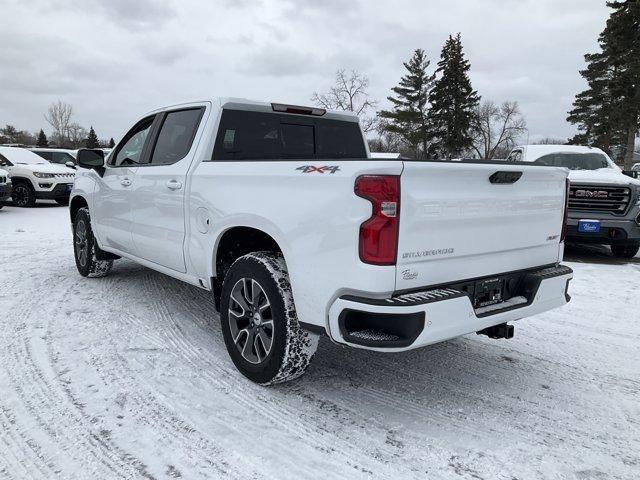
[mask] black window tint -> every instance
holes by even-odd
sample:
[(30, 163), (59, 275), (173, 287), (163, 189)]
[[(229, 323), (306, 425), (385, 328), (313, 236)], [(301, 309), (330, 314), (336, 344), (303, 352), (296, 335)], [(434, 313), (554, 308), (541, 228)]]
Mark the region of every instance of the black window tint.
[(281, 124), (282, 142), (282, 156), (286, 158), (309, 158), (314, 156), (315, 152), (314, 125), (308, 125), (286, 124)]
[(75, 163), (75, 158), (74, 160), (73, 156), (68, 153), (64, 152), (52, 152), (53, 154), (53, 163), (64, 164), (71, 161), (71, 162)]
[(234, 110), (223, 110), (213, 155), (214, 160), (304, 159), (323, 158), (366, 158), (365, 144), (358, 123), (352, 122), (294, 115)]
[(35, 153), (41, 157), (49, 161), (52, 161), (52, 152), (45, 152), (37, 151), (33, 153)]
[(362, 134), (358, 124), (351, 122), (325, 121), (318, 122), (317, 133), (317, 156), (325, 158), (366, 158), (366, 152)]
[(179, 111), (170, 112), (166, 115), (159, 133), (153, 152), (151, 160), (151, 164), (172, 164), (184, 158), (190, 150), (199, 122), (202, 113), (202, 109), (191, 109)]

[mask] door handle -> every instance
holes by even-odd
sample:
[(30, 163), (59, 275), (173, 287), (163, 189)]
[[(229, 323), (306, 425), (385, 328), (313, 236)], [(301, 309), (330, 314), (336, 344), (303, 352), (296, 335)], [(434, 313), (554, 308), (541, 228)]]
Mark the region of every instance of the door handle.
[(122, 178), (120, 182), (122, 186), (129, 187), (127, 186), (131, 186), (131, 180), (127, 178)]
[(182, 183), (174, 179), (167, 181), (166, 185), (169, 189), (173, 190), (177, 190), (181, 188), (182, 188)]

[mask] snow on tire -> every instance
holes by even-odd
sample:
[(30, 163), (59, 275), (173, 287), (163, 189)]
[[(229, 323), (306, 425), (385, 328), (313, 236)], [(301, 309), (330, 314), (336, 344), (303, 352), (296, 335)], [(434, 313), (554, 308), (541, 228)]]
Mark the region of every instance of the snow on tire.
[(95, 278), (104, 277), (110, 272), (113, 264), (113, 260), (98, 260), (97, 255), (99, 248), (95, 241), (91, 227), (89, 209), (85, 207), (79, 209), (75, 216), (73, 227), (74, 255), (75, 261), (78, 271), (82, 276)]
[(285, 261), (281, 255), (270, 252), (255, 252), (240, 257), (231, 265), (223, 283), (220, 315), (225, 343), (232, 360), (240, 372), (254, 382), (265, 385), (270, 385), (295, 379), (302, 375), (308, 367), (317, 348), (319, 336), (302, 329), (299, 325)]

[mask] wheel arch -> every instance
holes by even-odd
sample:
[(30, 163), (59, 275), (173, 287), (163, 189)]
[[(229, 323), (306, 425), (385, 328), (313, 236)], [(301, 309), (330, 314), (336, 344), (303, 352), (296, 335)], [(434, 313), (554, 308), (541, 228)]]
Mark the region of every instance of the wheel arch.
[(220, 296), (225, 275), (232, 263), (238, 258), (249, 253), (259, 251), (268, 251), (279, 253), (284, 256), (283, 249), (274, 236), (260, 228), (242, 225), (231, 226), (220, 233), (215, 244), (213, 253), (212, 266), (213, 277), (212, 278), (212, 285), (216, 307), (219, 308), (220, 304)]
[(80, 195), (75, 195), (71, 200), (69, 204), (69, 208), (70, 220), (72, 224), (79, 209), (86, 207), (88, 208), (88, 204), (85, 198)]

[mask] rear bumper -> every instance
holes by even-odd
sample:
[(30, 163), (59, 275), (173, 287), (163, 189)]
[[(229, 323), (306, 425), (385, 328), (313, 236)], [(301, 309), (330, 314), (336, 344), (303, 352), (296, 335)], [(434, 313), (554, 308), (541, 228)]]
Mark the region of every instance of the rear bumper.
[(390, 352), (410, 350), (482, 330), (486, 328), (537, 314), (566, 304), (570, 299), (568, 292), (568, 282), (573, 278), (573, 271), (568, 267), (560, 265), (526, 273), (528, 298), (524, 296), (517, 296), (496, 305), (474, 309), (470, 298), (464, 292), (451, 288), (442, 288), (412, 293), (386, 299), (369, 299), (361, 297), (345, 296), (338, 298), (329, 309), (330, 335), (334, 341), (358, 348)]

